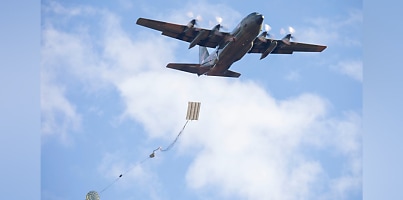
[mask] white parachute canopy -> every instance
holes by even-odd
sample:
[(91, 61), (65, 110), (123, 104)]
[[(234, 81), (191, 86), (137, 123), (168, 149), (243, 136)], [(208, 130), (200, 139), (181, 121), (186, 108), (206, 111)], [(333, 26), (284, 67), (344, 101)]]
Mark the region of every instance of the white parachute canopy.
[(199, 102), (188, 102), (188, 108), (187, 113), (186, 120), (198, 120), (199, 116), (200, 107), (201, 103)]
[(100, 198), (97, 192), (95, 191), (92, 191), (88, 192), (86, 196), (86, 200), (100, 200)]

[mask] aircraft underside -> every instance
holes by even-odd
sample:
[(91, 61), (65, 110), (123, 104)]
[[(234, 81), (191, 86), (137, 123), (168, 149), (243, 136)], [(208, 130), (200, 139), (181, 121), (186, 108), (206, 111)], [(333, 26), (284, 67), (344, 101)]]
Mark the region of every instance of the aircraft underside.
[[(233, 63), (241, 59), (247, 53), (257, 53), (261, 54), (260, 59), (266, 58), (269, 54), (291, 54), (294, 52), (322, 52), (327, 46), (320, 45), (292, 42), (292, 38), (291, 33), (286, 35), (284, 38), (279, 40), (275, 39), (267, 38), (268, 30), (264, 31), (259, 35), (264, 17), (257, 12), (253, 12), (244, 18), (231, 33), (219, 31), (221, 26), (219, 23), (211, 29), (195, 28), (196, 20), (192, 20), (186, 25), (182, 25), (149, 19), (139, 18), (136, 23), (140, 25), (160, 31), (162, 35), (178, 39), (184, 41), (189, 42), (189, 49), (197, 45), (200, 47), (199, 60), (199, 64), (183, 63), (170, 63), (165, 67), (200, 75), (234, 77), (239, 77), (241, 73), (230, 71), (229, 69)], [(215, 51), (210, 55), (206, 48), (215, 48)]]

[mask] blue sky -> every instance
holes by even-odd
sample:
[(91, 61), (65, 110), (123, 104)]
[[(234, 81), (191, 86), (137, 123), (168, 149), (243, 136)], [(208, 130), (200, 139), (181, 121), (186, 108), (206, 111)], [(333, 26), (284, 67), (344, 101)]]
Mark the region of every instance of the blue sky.
[[(0, 23), (2, 30), (0, 40), (0, 59), (2, 64), (0, 76), (1, 107), (0, 124), (0, 154), (1, 164), (0, 171), (1, 199), (41, 199), (41, 188), (40, 181), (46, 173), (40, 173), (41, 161), (40, 148), (45, 149), (43, 142), (41, 146), (40, 99), (40, 66), (41, 11), (41, 1), (9, 1), (0, 7)], [(363, 88), (363, 122), (364, 126), (363, 143), (364, 150), (363, 163), (363, 198), (368, 199), (402, 199), (401, 187), (403, 178), (401, 171), (403, 164), (401, 157), (402, 147), (400, 143), (402, 139), (401, 114), (403, 112), (401, 104), (403, 95), (401, 95), (402, 75), (400, 48), (397, 41), (403, 30), (399, 25), (401, 17), (400, 7), (393, 1), (364, 1), (363, 58), (365, 66)], [(70, 191), (79, 198), (83, 197), (90, 188), (104, 188), (105, 180), (70, 180), (78, 186), (68, 188), (65, 183), (55, 178), (51, 184), (57, 185), (59, 189), (53, 189), (53, 199), (71, 198), (64, 191)], [(49, 147), (53, 144), (55, 162), (77, 162), (74, 157), (67, 160), (66, 152), (74, 152), (70, 150), (65, 150), (60, 153), (61, 145), (59, 136), (51, 136)], [(168, 163), (174, 164), (178, 171), (170, 170), (170, 173), (159, 173), (158, 177), (171, 175), (177, 179), (177, 172), (187, 171), (187, 165), (177, 165), (171, 162), (163, 162), (164, 166)], [(100, 100), (119, 101), (119, 97), (112, 98), (107, 92), (117, 92), (113, 90), (107, 91), (104, 96), (98, 93)], [(186, 193), (180, 192), (181, 197), (189, 193), (212, 199), (211, 195), (193, 190)], [(57, 169), (53, 167), (53, 173), (59, 177), (67, 172), (66, 168)], [(171, 181), (170, 184), (162, 184), (161, 188), (174, 183), (179, 187), (186, 188), (185, 182)], [(159, 158), (171, 158), (179, 151), (177, 149), (168, 154), (160, 155)], [(89, 173), (86, 178), (99, 178), (97, 173)], [(144, 155), (149, 154), (149, 145), (144, 145)], [(295, 4), (280, 4), (285, 9)], [(175, 161), (184, 161), (183, 156), (177, 156)], [(127, 127), (133, 127), (134, 122), (123, 124)], [(382, 47), (377, 46), (373, 41), (381, 41)], [(137, 159), (131, 157), (128, 162), (136, 163)], [(102, 130), (102, 124), (98, 123), (97, 130)], [(95, 164), (99, 164), (99, 158), (94, 158)], [(107, 192), (100, 197), (104, 199), (117, 199), (104, 197)], [(88, 167), (90, 165), (82, 164), (80, 168)], [(75, 137), (79, 136), (74, 132), (70, 132)], [(272, 62), (266, 59), (265, 61), (268, 65)], [(133, 155), (139, 155), (138, 151), (134, 151)], [(153, 170), (162, 168), (157, 165)], [(72, 173), (63, 176), (63, 180)], [(144, 197), (148, 199), (148, 190)], [(242, 70), (243, 75), (249, 71)], [(189, 165), (193, 160), (187, 159)], [(269, 6), (266, 1), (262, 5)], [(94, 155), (87, 149), (88, 154)], [(69, 94), (68, 99), (73, 102)], [(197, 123), (191, 123), (189, 127)], [(92, 152), (98, 152), (97, 148)], [(262, 13), (266, 15), (271, 12)], [(103, 102), (96, 100), (99, 104)], [(176, 51), (185, 49), (179, 48)], [(73, 140), (77, 143), (78, 139)], [(143, 127), (137, 124), (139, 128)]]
[[(254, 4), (208, 1), (163, 3), (155, 4), (123, 0), (116, 3), (43, 1), (41, 5), (41, 169), (41, 187), (42, 199), (80, 199), (90, 190), (100, 191), (129, 169), (125, 175), (101, 194), (101, 199), (335, 199), (356, 199), (362, 197), (362, 30), (363, 17), (361, 0), (344, 3), (333, 1), (324, 3), (317, 1), (298, 3), (274, 1), (258, 8)], [(190, 20), (189, 12), (203, 17), (198, 26), (209, 28), (215, 26), (215, 16), (222, 17), (224, 26), (231, 30), (244, 16), (255, 11), (262, 13), (274, 36), (281, 39), (280, 29), (293, 26), (297, 41), (329, 45), (323, 53), (296, 53), (292, 55), (269, 55), (265, 60), (259, 60), (259, 55), (247, 55), (230, 68), (243, 74), (239, 79), (201, 77), (164, 68), (168, 62), (198, 62), (198, 48), (188, 50), (186, 43), (162, 36), (159, 32), (135, 25), (136, 18), (143, 17), (185, 24)], [(189, 124), (176, 146), (170, 152), (159, 152), (156, 157), (142, 162), (156, 147), (169, 145), (183, 125), (188, 101), (202, 101), (200, 119)]]

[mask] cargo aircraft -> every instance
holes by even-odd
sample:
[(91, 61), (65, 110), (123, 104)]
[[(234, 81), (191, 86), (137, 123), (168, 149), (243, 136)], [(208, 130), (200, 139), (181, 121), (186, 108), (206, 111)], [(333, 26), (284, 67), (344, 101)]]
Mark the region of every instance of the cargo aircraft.
[[(199, 44), (199, 64), (179, 63), (170, 63), (165, 67), (201, 75), (231, 77), (238, 77), (242, 74), (229, 70), (233, 63), (239, 60), (247, 53), (261, 53), (260, 60), (271, 54), (291, 54), (294, 52), (322, 52), (327, 46), (294, 42), (290, 41), (293, 37), (290, 33), (280, 40), (267, 38), (268, 33), (265, 31), (259, 34), (262, 29), (264, 15), (254, 12), (244, 18), (231, 33), (220, 31), (221, 25), (217, 24), (211, 30), (195, 27), (196, 19), (191, 20), (187, 25), (181, 25), (148, 19), (140, 18), (135, 22), (139, 25), (160, 31), (166, 36), (189, 42), (189, 49)], [(216, 48), (210, 55), (206, 47)]]

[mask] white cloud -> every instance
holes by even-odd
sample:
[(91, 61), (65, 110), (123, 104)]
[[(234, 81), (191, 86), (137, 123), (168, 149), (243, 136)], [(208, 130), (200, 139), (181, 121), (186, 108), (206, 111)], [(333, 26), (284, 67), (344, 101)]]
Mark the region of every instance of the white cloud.
[[(355, 114), (348, 114), (340, 119), (335, 119), (327, 115), (329, 101), (317, 95), (306, 93), (284, 100), (276, 100), (260, 86), (252, 81), (214, 77), (200, 77), (164, 68), (165, 64), (174, 60), (175, 44), (159, 37), (138, 35), (135, 41), (120, 27), (119, 18), (109, 12), (100, 12), (103, 27), (92, 31), (102, 31), (101, 39), (97, 41), (101, 51), (95, 51), (91, 45), (92, 40), (86, 34), (82, 35), (48, 28), (44, 29), (44, 59), (49, 66), (63, 66), (82, 81), (89, 82), (88, 86), (94, 86), (93, 82), (110, 84), (118, 91), (125, 105), (124, 116), (141, 123), (149, 137), (168, 140), (174, 137), (184, 121), (187, 101), (202, 101), (200, 120), (189, 125), (178, 146), (180, 152), (190, 151), (194, 157), (188, 169), (186, 179), (189, 187), (200, 192), (212, 191), (220, 198), (234, 197), (252, 199), (311, 199), (317, 196), (332, 197), (343, 197), (351, 190), (360, 190), (361, 166), (357, 164), (360, 157), (360, 117)], [(340, 154), (344, 162), (339, 164), (346, 169), (336, 177), (329, 177), (322, 161), (306, 153), (308, 150), (318, 152), (325, 149)], [(107, 177), (111, 178), (131, 166), (127, 163), (121, 161), (121, 155), (107, 155), (98, 169), (103, 173), (108, 172)], [(136, 178), (145, 177), (144, 168), (135, 166), (128, 184)], [(50, 70), (47, 72), (58, 73)]]
[(342, 61), (338, 62), (336, 66), (333, 67), (333, 68), (341, 73), (351, 77), (352, 78), (360, 82), (364, 81), (363, 80), (363, 66), (362, 61), (358, 60), (350, 60), (348, 61)]
[[(151, 173), (148, 172), (140, 165), (145, 161), (136, 163), (130, 163), (126, 160), (121, 159), (125, 156), (118, 152), (113, 153), (106, 153), (103, 157), (101, 163), (98, 168), (99, 173), (104, 175), (107, 178), (111, 180), (119, 180), (121, 181), (118, 183), (124, 187), (124, 188), (128, 188), (134, 184), (132, 183), (136, 183), (140, 185), (145, 185), (145, 183), (149, 182), (151, 178), (150, 175)], [(109, 189), (107, 185), (104, 189)], [(121, 179), (120, 175), (125, 176)]]
[(54, 135), (58, 136), (61, 141), (65, 144), (72, 142), (68, 136), (68, 131), (77, 131), (81, 126), (81, 116), (77, 112), (75, 107), (65, 96), (65, 88), (59, 85), (49, 76), (52, 76), (44, 70), (41, 71), (41, 130), (43, 138)]
[(292, 71), (290, 71), (285, 77), (286, 80), (293, 81), (298, 81), (300, 78), (300, 73), (298, 71), (294, 70)]
[(346, 16), (337, 16), (331, 19), (327, 18), (320, 18), (308, 19), (307, 22), (312, 26), (296, 27), (298, 33), (297, 35), (298, 39), (304, 42), (323, 44), (329, 46), (329, 48), (338, 45), (345, 47), (356, 46), (361, 46), (361, 29), (363, 21), (362, 12), (361, 10), (353, 10), (348, 12)]
[(69, 132), (78, 131), (81, 126), (81, 116), (76, 109), (74, 103), (69, 100), (66, 96), (67, 89), (66, 87), (67, 83), (62, 83), (57, 80), (66, 75), (64, 73), (73, 71), (68, 68), (75, 68), (85, 66), (82, 62), (87, 59), (84, 58), (86, 53), (80, 41), (75, 37), (58, 31), (52, 28), (43, 30), (42, 56), (41, 77), (41, 126), (43, 143), (51, 136), (58, 136), (64, 144), (70, 143)]
[[(199, 154), (195, 155), (195, 160), (189, 169), (187, 178), (189, 185), (196, 189), (215, 187), (220, 188), (214, 191), (225, 196), (231, 194), (248, 199), (313, 199), (317, 194), (313, 192), (316, 188), (327, 187), (327, 190), (331, 190), (333, 181), (341, 185), (338, 189), (342, 190), (347, 180), (360, 180), (360, 173), (349, 173), (324, 184), (326, 172), (320, 160), (313, 159), (303, 153), (304, 149), (327, 149), (332, 145), (335, 152), (346, 152), (346, 156), (359, 153), (357, 146), (358, 141), (355, 137), (359, 136), (359, 124), (353, 120), (339, 121), (325, 117), (326, 105), (324, 100), (314, 95), (305, 95), (282, 102), (277, 102), (269, 97), (251, 97), (240, 92), (231, 99), (238, 99), (234, 101), (227, 99), (223, 102), (235, 103), (225, 108), (231, 111), (219, 112), (227, 105), (217, 103), (210, 116), (201, 117), (200, 126), (188, 131), (193, 136), (181, 139), (189, 146), (199, 143), (202, 148)], [(337, 192), (329, 191), (331, 197), (341, 194), (345, 194), (346, 190)], [(354, 182), (354, 189), (361, 187)], [(209, 126), (208, 130), (201, 127)], [(226, 120), (218, 120), (222, 117)], [(351, 188), (351, 185), (343, 189)]]
[[(218, 22), (216, 17), (223, 18), (221, 23), (224, 27), (224, 31), (231, 31), (239, 22), (242, 18), (244, 16), (237, 11), (225, 5), (217, 3), (211, 4), (204, 2), (189, 2), (182, 8), (175, 10), (168, 14), (167, 19), (172, 22), (185, 23), (189, 21), (193, 18), (197, 18), (197, 16), (201, 16), (198, 22), (198, 26), (205, 28), (213, 28)], [(189, 17), (189, 12), (192, 13), (193, 17)], [(231, 30), (226, 30), (229, 28)]]
[[(129, 157), (124, 153), (119, 151), (117, 152), (109, 153), (105, 153), (102, 158), (102, 160), (97, 169), (98, 173), (102, 175), (106, 180), (110, 181), (109, 183), (105, 180), (106, 185), (98, 190), (101, 195), (104, 191), (105, 192), (111, 193), (111, 189), (117, 191), (120, 193), (126, 190), (132, 190), (132, 188), (139, 188), (139, 191), (143, 191), (144, 194), (137, 194), (134, 196), (139, 196), (144, 195), (151, 199), (162, 199), (163, 194), (161, 188), (158, 177), (151, 171), (149, 167), (145, 167), (148, 160), (147, 158), (142, 160), (135, 163), (129, 161), (125, 158)], [(133, 198), (132, 195), (128, 200)]]

